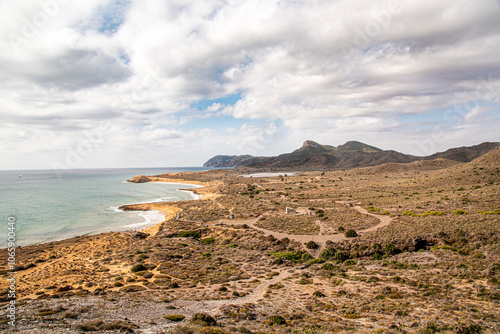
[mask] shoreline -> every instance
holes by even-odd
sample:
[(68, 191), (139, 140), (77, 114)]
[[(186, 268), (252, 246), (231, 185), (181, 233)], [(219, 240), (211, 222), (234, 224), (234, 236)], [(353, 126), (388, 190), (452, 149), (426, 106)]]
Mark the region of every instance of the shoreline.
[[(188, 201), (202, 199), (203, 195), (197, 193), (193, 190), (207, 186), (204, 183), (195, 181), (175, 179), (157, 178), (153, 180), (139, 183), (163, 183), (176, 184), (182, 186), (188, 186), (195, 185), (198, 187), (190, 188), (179, 188), (175, 191), (186, 192), (190, 192), (192, 199), (178, 200), (169, 202), (163, 201), (145, 202), (123, 205), (116, 208), (119, 212), (128, 212), (137, 211), (138, 215), (140, 216), (141, 212), (154, 211), (159, 211), (164, 214), (164, 218), (160, 222), (149, 224), (145, 227), (139, 226), (135, 228), (124, 226), (117, 230), (104, 231), (88, 232), (83, 234), (65, 237), (53, 240), (43, 241), (23, 245), (20, 247), (27, 247), (38, 246), (85, 236), (96, 235), (107, 233), (121, 233), (135, 231), (146, 233), (155, 236), (160, 230), (161, 224), (175, 217), (181, 209), (173, 205), (168, 204), (180, 201)], [(134, 207), (130, 210), (124, 210), (125, 207)], [(129, 181), (135, 178), (123, 182), (128, 183), (138, 183)], [(0, 250), (8, 248), (0, 247)], [(142, 224), (146, 222), (146, 219), (145, 222), (136, 224)], [(141, 216), (144, 220), (146, 218)]]
[[(168, 203), (176, 202), (178, 201), (166, 202), (159, 201), (161, 202), (149, 202), (125, 205), (119, 207), (118, 209), (124, 211), (141, 211), (143, 212), (155, 210), (165, 213), (164, 219), (160, 222), (137, 230), (137, 231), (149, 234), (154, 237), (161, 229), (161, 225), (166, 222), (177, 216), (177, 215), (182, 209)], [(198, 200), (204, 197), (192, 189), (204, 188), (206, 184), (196, 181), (175, 179), (155, 177), (140, 175), (126, 181), (129, 183), (165, 183), (183, 185), (181, 186), (190, 185), (198, 186), (193, 188), (180, 188), (176, 191), (187, 192), (191, 193), (192, 199), (182, 200), (180, 201)], [(140, 182), (136, 182), (135, 180), (141, 180)], [(144, 178), (150, 179), (148, 181)]]

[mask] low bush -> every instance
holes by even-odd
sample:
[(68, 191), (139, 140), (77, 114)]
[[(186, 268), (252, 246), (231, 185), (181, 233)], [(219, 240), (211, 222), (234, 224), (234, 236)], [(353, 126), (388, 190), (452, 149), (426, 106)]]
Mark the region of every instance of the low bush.
[(320, 255), (321, 258), (328, 260), (333, 258), (336, 252), (336, 249), (332, 247), (330, 247), (323, 250), (323, 251)]
[(200, 242), (207, 244), (213, 244), (215, 241), (215, 239), (211, 237), (207, 237), (209, 238), (200, 239)]
[(177, 236), (180, 237), (199, 239), (201, 236), (199, 232), (197, 231), (180, 231)]
[(297, 251), (296, 253), (288, 252), (270, 252), (270, 254), (274, 256), (278, 259), (283, 258), (296, 263), (310, 260), (312, 257), (311, 255), (305, 252), (301, 251)]
[(208, 314), (200, 313), (196, 313), (190, 321), (192, 324), (200, 326), (217, 326), (217, 323), (215, 319), (209, 315)]
[(139, 328), (135, 324), (122, 321), (115, 321), (105, 322), (100, 319), (95, 319), (76, 325), (76, 330), (87, 331), (126, 331), (124, 332), (134, 333), (134, 328)]
[(310, 241), (306, 243), (306, 248), (310, 249), (314, 249), (317, 248), (318, 245), (313, 241)]
[(346, 230), (345, 235), (346, 237), (351, 238), (357, 237), (358, 235), (356, 231), (352, 229), (351, 229), (347, 231)]
[(272, 325), (286, 325), (286, 321), (282, 316), (278, 315), (274, 315), (269, 318), (269, 319)]
[(137, 273), (136, 272), (146, 271), (148, 269), (142, 264), (138, 264), (134, 265), (131, 269), (131, 272)]
[(325, 262), (325, 259), (321, 258), (315, 258), (317, 259), (312, 259), (306, 262), (310, 266), (316, 264), (320, 264)]
[(164, 318), (171, 321), (177, 322), (181, 321), (185, 319), (185, 316), (180, 314), (172, 314), (168, 315), (164, 315), (163, 318)]

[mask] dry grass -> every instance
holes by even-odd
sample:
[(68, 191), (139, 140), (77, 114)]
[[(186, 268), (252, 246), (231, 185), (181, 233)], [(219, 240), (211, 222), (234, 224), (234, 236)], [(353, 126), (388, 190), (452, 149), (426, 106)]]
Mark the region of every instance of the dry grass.
[[(18, 258), (20, 268), (18, 291), (20, 299), (27, 298), (19, 316), (35, 320), (44, 326), (77, 326), (81, 330), (103, 330), (104, 325), (129, 309), (149, 309), (148, 315), (135, 312), (126, 313), (131, 322), (113, 323), (116, 329), (134, 330), (134, 324), (154, 330), (172, 323), (168, 318), (180, 314), (190, 319), (202, 309), (214, 316), (218, 325), (202, 326), (192, 322), (176, 328), (172, 333), (333, 333), (353, 330), (362, 333), (433, 333), (492, 333), (500, 331), (498, 305), (500, 298), (500, 216), (494, 212), (500, 208), (500, 161), (497, 151), (469, 164), (438, 163), (407, 166), (399, 171), (393, 166), (367, 168), (349, 171), (309, 172), (292, 177), (243, 179), (233, 171), (219, 171), (197, 174), (183, 173), (182, 177), (209, 183), (211, 190), (221, 196), (194, 202), (172, 203), (182, 209), (180, 218), (166, 222), (157, 235), (142, 238), (132, 233), (112, 233), (80, 237), (44, 245), (25, 247)], [(265, 218), (258, 221), (256, 226), (293, 235), (343, 232), (353, 228), (359, 236), (317, 249), (287, 239), (277, 240), (242, 224), (218, 226), (212, 224), (232, 214), (239, 219)], [(335, 201), (346, 201), (378, 213), (390, 214), (394, 219), (389, 226), (370, 233), (358, 233), (362, 229), (376, 225), (378, 219), (360, 213)], [(297, 253), (310, 251), (317, 258), (321, 253), (325, 259), (291, 261), (285, 256), (280, 260), (271, 254)], [(200, 238), (178, 237), (179, 231), (196, 231)], [(90, 305), (85, 311), (69, 304), (77, 300)], [(298, 214), (284, 215), (285, 206), (300, 209)], [(6, 296), (6, 280), (1, 280), (1, 298)], [(146, 270), (131, 272), (131, 268), (137, 265)], [(433, 216), (429, 211), (443, 212)], [(414, 215), (402, 215), (410, 210)]]

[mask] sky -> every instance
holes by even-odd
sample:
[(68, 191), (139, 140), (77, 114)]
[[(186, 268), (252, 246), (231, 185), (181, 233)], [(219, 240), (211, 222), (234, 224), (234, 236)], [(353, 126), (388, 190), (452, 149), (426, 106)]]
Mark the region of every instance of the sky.
[(306, 139), (336, 146), (355, 139), (383, 149), (423, 156), (454, 147), (475, 145), (485, 141), (500, 141), (500, 0), (439, 0), (338, 0), (192, 0), (36, 0), (0, 0), (0, 169), (38, 169), (199, 166), (216, 154), (278, 155), (299, 148)]

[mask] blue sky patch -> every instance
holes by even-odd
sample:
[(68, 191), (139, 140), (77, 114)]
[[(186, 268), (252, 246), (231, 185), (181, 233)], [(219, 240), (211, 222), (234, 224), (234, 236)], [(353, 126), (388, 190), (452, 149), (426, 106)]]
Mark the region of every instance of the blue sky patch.
[(99, 16), (100, 23), (97, 29), (100, 33), (107, 34), (114, 34), (122, 24), (124, 21), (126, 12), (130, 4), (130, 0), (120, 0), (109, 3), (105, 6), (101, 7), (96, 15)]
[(233, 105), (238, 101), (240, 100), (242, 96), (241, 92), (240, 92), (220, 98), (216, 99), (204, 99), (190, 104), (190, 108), (194, 109), (203, 110), (212, 105), (215, 103), (219, 103), (223, 105)]

